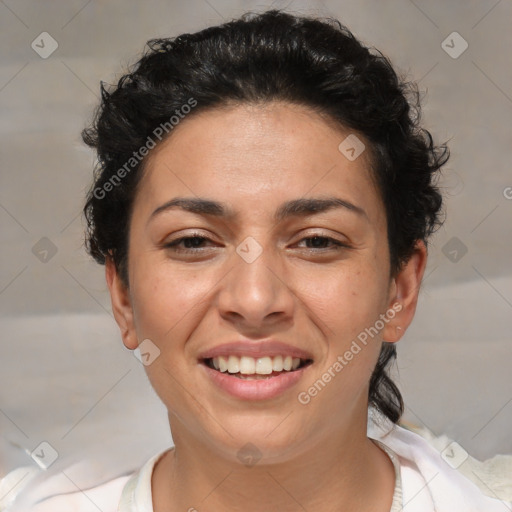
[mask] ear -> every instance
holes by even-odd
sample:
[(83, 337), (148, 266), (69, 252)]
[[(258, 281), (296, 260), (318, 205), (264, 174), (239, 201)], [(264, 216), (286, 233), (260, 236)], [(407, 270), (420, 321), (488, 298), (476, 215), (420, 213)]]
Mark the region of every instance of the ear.
[[(427, 250), (423, 240), (418, 240), (415, 245), (414, 252), (408, 261), (390, 283), (388, 310), (386, 314), (389, 319), (382, 332), (383, 341), (391, 342), (395, 342), (399, 341), (412, 321), (415, 313), (417, 304), (420, 287), (427, 261)], [(394, 311), (394, 316), (390, 316), (392, 311)]]
[(134, 318), (129, 290), (122, 280), (111, 257), (107, 257), (105, 268), (105, 275), (108, 287), (110, 292), (112, 308), (115, 319), (120, 329), (124, 345), (129, 349), (133, 350), (138, 347), (138, 343), (133, 318)]

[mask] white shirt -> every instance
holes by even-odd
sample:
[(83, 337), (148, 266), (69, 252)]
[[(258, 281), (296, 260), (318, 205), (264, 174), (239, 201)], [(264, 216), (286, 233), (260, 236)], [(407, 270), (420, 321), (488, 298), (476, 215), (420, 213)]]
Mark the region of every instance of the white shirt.
[[(371, 411), (368, 424), (368, 436), (388, 454), (395, 468), (395, 489), (390, 512), (503, 512), (512, 511), (512, 456), (498, 456), (483, 464), (471, 457), (457, 444), (445, 437), (428, 439), (393, 423)], [(23, 493), (12, 503), (13, 493), (8, 493), (15, 479), (12, 472), (0, 481), (0, 512), (97, 512), (99, 508), (103, 512), (153, 512), (151, 486), (152, 470), (167, 450), (154, 456), (132, 475), (117, 478), (104, 484), (82, 492), (54, 496), (31, 506), (22, 503)], [(1, 499), (8, 492), (6, 499)], [(438, 449), (434, 447), (437, 441)]]

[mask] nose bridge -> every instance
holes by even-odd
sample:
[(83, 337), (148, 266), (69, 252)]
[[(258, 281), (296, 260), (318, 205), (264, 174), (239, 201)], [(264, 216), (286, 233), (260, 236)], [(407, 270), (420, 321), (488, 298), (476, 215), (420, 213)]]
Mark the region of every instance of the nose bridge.
[(227, 280), (220, 294), (219, 305), (222, 314), (233, 316), (236, 312), (238, 317), (243, 317), (246, 321), (259, 324), (272, 314), (279, 313), (286, 315), (291, 314), (293, 303), (292, 293), (288, 287), (283, 272), (279, 271), (279, 260), (271, 249), (262, 247), (253, 237), (247, 237), (237, 248), (233, 260), (234, 268), (226, 275)]

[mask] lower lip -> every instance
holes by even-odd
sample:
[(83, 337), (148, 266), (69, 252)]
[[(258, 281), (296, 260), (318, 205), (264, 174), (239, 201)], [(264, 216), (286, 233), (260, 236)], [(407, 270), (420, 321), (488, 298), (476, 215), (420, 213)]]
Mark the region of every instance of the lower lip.
[(247, 380), (232, 376), (226, 372), (225, 373), (212, 369), (204, 364), (200, 364), (206, 371), (209, 377), (215, 384), (234, 397), (246, 400), (264, 400), (276, 397), (295, 385), (301, 378), (305, 369), (311, 365), (289, 372), (284, 372), (278, 375), (264, 379)]

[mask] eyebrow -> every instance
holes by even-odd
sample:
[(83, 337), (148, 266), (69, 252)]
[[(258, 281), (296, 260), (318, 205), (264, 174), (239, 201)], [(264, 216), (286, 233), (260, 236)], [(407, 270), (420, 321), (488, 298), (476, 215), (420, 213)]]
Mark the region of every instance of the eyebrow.
[[(280, 222), (291, 217), (302, 217), (322, 213), (334, 209), (343, 208), (358, 215), (369, 219), (366, 211), (362, 208), (353, 204), (347, 200), (336, 197), (328, 197), (326, 198), (301, 198), (285, 202), (278, 208), (274, 215), (274, 222)], [(231, 208), (217, 201), (201, 198), (194, 198), (178, 197), (164, 203), (153, 211), (148, 222), (161, 213), (175, 208), (179, 208), (185, 211), (204, 216), (208, 215), (217, 217), (234, 219), (238, 216)]]

